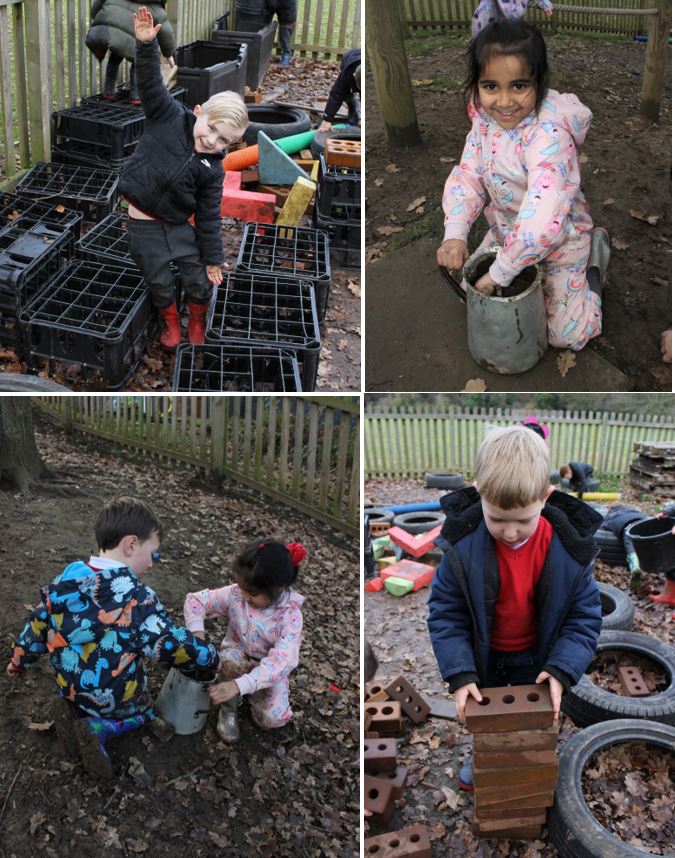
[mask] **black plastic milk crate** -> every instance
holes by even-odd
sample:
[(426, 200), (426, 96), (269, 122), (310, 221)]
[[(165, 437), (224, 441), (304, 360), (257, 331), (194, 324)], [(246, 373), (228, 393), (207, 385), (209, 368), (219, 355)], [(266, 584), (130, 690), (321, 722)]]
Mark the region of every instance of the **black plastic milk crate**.
[(58, 203), (54, 203), (48, 200), (44, 202), (20, 196), (16, 194), (7, 192), (0, 192), (0, 228), (22, 217), (26, 217), (54, 227), (62, 228), (71, 232), (75, 241), (79, 239), (82, 220), (82, 213), (72, 209), (68, 209)]
[(257, 90), (270, 64), (277, 28), (277, 22), (273, 21), (256, 32), (249, 32), (242, 30), (230, 31), (216, 26), (212, 32), (212, 39), (214, 43), (235, 46), (244, 43), (248, 45), (247, 60), (246, 85), (252, 90)]
[(208, 344), (195, 346), (186, 344), (177, 348), (172, 390), (177, 392), (222, 391), (255, 392), (302, 392), (297, 357), (291, 350), (259, 346)]
[(273, 346), (293, 350), (301, 366), (302, 388), (306, 391), (314, 390), (320, 352), (320, 333), (313, 285), (305, 280), (239, 272), (235, 272), (226, 276), (221, 286), (213, 290), (207, 317), (206, 338), (207, 343), (217, 343)]
[[(115, 107), (125, 106), (143, 114), (143, 109), (141, 104), (131, 104), (129, 101), (130, 90), (128, 88), (118, 87), (112, 99), (105, 97), (103, 93), (99, 93), (81, 98), (81, 104), (93, 104), (102, 106)], [(176, 86), (168, 92), (176, 101), (184, 103), (186, 92), (185, 88)]]
[(52, 277), (66, 262), (73, 252), (74, 236), (68, 227), (50, 225), (25, 214), (19, 218), (0, 229), (0, 342), (22, 349), (21, 313), (34, 297), (43, 291)]
[(225, 30), (229, 29), (229, 23), (230, 11), (228, 10), (218, 17), (214, 23), (214, 30)]
[(360, 270), (361, 264), (361, 223), (352, 224), (321, 217), (315, 207), (313, 221), (318, 230), (327, 235), (330, 245), (330, 254), (331, 262), (335, 267), (354, 270)]
[(331, 276), (328, 236), (314, 228), (304, 227), (290, 227), (250, 222), (245, 225), (236, 266), (237, 271), (256, 272), (311, 281), (316, 290), (319, 323), (324, 321), (328, 304)]
[(113, 158), (111, 147), (79, 141), (67, 138), (59, 138), (58, 142), (51, 146), (51, 162), (78, 166), (93, 167), (98, 169), (109, 170), (119, 174), (126, 158), (131, 155), (136, 145), (135, 143), (131, 145), (123, 158)]
[(129, 155), (143, 132), (145, 121), (144, 113), (134, 106), (129, 104), (107, 105), (92, 103), (84, 103), (78, 106), (68, 108), (52, 113), (54, 139), (56, 143), (59, 137), (91, 144), (109, 149), (111, 162), (120, 161)]
[(115, 209), (119, 199), (118, 189), (119, 177), (114, 171), (98, 169), (94, 167), (38, 162), (21, 178), (15, 191), (21, 196), (62, 204), (82, 212), (85, 220), (98, 221)]
[(320, 170), (317, 194), (317, 208), (322, 217), (356, 224), (361, 222), (361, 171), (353, 168), (345, 168), (326, 164), (324, 153), (320, 153)]
[(243, 96), (245, 88), (248, 46), (243, 43), (232, 47), (223, 44), (200, 40), (178, 47), (175, 53), (175, 60), (178, 67), (176, 80), (178, 85), (187, 89), (185, 102), (190, 108), (207, 101), (210, 96), (222, 91), (231, 90)]
[(57, 273), (46, 288), (30, 303), (21, 316), (25, 349), (30, 356), (78, 364), (101, 372), (109, 389), (120, 389), (136, 368), (150, 335), (149, 329), (152, 313), (149, 293), (138, 270), (74, 259)]

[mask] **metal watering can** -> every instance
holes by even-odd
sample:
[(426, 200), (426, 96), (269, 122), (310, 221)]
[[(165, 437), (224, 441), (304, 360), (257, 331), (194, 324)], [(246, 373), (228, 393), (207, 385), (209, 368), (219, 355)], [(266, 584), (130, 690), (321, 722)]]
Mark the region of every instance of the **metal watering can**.
[(205, 725), (211, 704), (207, 689), (215, 680), (215, 673), (208, 671), (200, 671), (191, 677), (181, 672), (175, 668), (171, 668), (156, 699), (155, 708), (160, 716), (174, 727), (177, 735), (188, 735), (200, 731)]
[(478, 364), (493, 372), (501, 374), (517, 374), (532, 368), (542, 357), (548, 346), (546, 309), (542, 287), (543, 273), (539, 266), (531, 266), (523, 270), (513, 282), (492, 295), (486, 295), (476, 290), (473, 284), (490, 269), (500, 245), (492, 245), (479, 253), (473, 255), (465, 264), (463, 270), (463, 284), (466, 288), (468, 345), (471, 355)]

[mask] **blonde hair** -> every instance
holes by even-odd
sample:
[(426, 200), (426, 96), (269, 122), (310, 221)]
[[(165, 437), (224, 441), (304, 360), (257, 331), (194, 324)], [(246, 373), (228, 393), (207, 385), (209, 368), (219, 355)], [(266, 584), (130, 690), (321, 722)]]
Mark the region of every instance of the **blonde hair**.
[(550, 485), (550, 455), (548, 446), (541, 437), (526, 426), (519, 425), (489, 429), (478, 451), (475, 470), (476, 487), (483, 498), (501, 509), (507, 510), (528, 506), (536, 501), (543, 500)]
[(218, 122), (226, 122), (236, 130), (240, 130), (242, 136), (249, 123), (247, 108), (241, 96), (233, 91), (224, 91), (213, 95), (201, 105), (201, 110), (206, 113), (211, 121)]

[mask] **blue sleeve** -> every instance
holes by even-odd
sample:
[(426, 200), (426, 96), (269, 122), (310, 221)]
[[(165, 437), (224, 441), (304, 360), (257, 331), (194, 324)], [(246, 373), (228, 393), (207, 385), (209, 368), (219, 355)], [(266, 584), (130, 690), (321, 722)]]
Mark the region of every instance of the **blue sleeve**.
[(35, 663), (41, 655), (47, 652), (47, 633), (50, 627), (48, 612), (43, 601), (32, 613), (19, 636), (12, 642), (12, 660), (17, 667), (24, 669)]

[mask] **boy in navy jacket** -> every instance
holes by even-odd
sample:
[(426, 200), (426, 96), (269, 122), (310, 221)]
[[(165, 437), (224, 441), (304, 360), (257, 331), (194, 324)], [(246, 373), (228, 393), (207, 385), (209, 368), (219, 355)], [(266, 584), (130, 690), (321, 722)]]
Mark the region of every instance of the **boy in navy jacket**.
[[(592, 573), (596, 550), (592, 535), (603, 519), (590, 506), (549, 486), (549, 450), (543, 439), (523, 425), (491, 430), (478, 451), (475, 473), (475, 487), (456, 492), (440, 500), (447, 517), (440, 539), (446, 552), (434, 578), (429, 603), (428, 625), (433, 648), (442, 676), (455, 698), (458, 720), (463, 721), (467, 697), (482, 700), (479, 688), (549, 682), (556, 719), (559, 713), (562, 693), (578, 681), (593, 658), (602, 622), (599, 592)], [(460, 771), (460, 788), (473, 790), (471, 759)]]

